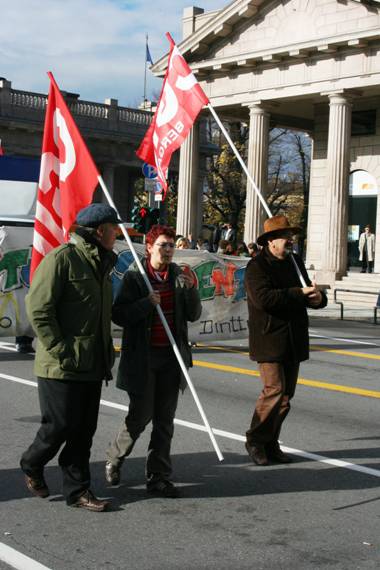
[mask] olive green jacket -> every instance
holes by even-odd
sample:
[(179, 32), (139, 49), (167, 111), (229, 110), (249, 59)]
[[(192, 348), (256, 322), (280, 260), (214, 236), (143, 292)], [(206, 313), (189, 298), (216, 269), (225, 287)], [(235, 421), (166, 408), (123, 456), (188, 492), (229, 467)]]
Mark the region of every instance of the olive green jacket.
[(114, 362), (114, 354), (111, 333), (112, 287), (110, 273), (116, 258), (114, 252), (108, 252), (100, 259), (98, 247), (77, 234), (73, 234), (72, 241), (53, 250), (43, 259), (34, 275), (31, 287), (26, 299), (27, 314), (38, 339), (34, 371), (37, 377), (78, 381), (98, 381), (112, 378), (111, 369)]

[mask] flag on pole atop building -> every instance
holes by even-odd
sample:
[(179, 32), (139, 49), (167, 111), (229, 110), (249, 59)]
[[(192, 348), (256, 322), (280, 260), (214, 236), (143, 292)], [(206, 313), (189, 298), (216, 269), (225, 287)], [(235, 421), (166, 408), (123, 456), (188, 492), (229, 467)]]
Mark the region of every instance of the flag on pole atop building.
[(153, 65), (153, 62), (148, 45), (147, 39), (146, 41), (146, 62), (150, 64), (151, 65)]
[(68, 240), (69, 236), (69, 231), (76, 218), (78, 211), (91, 203), (93, 194), (98, 182), (98, 171), (65, 102), (53, 75), (49, 71), (50, 86), (46, 111), (36, 209), (30, 278), (46, 253)]
[(139, 158), (157, 169), (159, 180), (166, 194), (167, 186), (167, 173), (172, 153), (179, 148), (185, 139), (203, 106), (208, 104), (209, 100), (201, 88), (195, 77), (170, 35), (166, 34), (170, 43), (170, 49), (167, 69), (158, 105), (157, 110), (141, 144), (136, 153)]

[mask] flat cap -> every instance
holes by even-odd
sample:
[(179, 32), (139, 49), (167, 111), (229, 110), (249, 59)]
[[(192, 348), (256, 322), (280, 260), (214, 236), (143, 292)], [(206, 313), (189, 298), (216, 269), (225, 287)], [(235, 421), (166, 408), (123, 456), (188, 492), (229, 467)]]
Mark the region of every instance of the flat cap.
[(79, 211), (77, 215), (76, 221), (78, 225), (86, 227), (95, 228), (102, 224), (107, 223), (119, 224), (124, 222), (119, 219), (116, 210), (107, 204), (99, 203), (93, 203)]

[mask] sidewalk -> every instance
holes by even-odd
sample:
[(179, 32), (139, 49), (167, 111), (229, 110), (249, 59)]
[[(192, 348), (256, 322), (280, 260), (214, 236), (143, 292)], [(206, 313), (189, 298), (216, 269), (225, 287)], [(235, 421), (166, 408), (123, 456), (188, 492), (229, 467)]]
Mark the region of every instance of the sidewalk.
[[(349, 306), (344, 305), (344, 321), (349, 320), (361, 321), (361, 322), (365, 321), (374, 324), (374, 311), (372, 307)], [(326, 308), (316, 311), (308, 308), (309, 317), (314, 317), (332, 319), (340, 319), (340, 305), (330, 302)], [(377, 313), (377, 325), (380, 325), (380, 307)]]

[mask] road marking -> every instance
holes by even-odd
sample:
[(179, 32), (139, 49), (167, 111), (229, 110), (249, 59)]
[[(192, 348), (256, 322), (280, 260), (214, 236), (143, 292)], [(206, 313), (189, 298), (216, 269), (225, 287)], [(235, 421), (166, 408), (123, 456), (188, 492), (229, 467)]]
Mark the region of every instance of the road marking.
[[(282, 445), (282, 449), (286, 452), (321, 463), (354, 471), (377, 477), (380, 477), (380, 470), (374, 469), (340, 460), (335, 460), (328, 457), (312, 453)], [(246, 439), (244, 436), (216, 428), (212, 428), (213, 433), (218, 436), (245, 443)], [(174, 423), (178, 425), (198, 431), (207, 432), (207, 428), (203, 425), (175, 418)], [(0, 373), (0, 377), (17, 383), (29, 385), (37, 386), (37, 383), (17, 377)], [(128, 406), (101, 399), (101, 405), (107, 407), (128, 412)]]
[[(376, 398), (380, 398), (380, 391), (369, 390), (331, 383), (329, 383), (317, 380), (312, 380), (303, 378), (299, 378), (297, 383), (306, 386), (334, 391), (366, 397)], [(258, 371), (214, 363), (210, 363), (198, 360), (194, 360), (193, 363), (195, 366), (218, 370), (225, 372), (230, 372), (244, 375), (260, 377), (260, 375)], [(0, 374), (0, 377), (11, 380), (15, 377)], [(35, 385), (37, 384), (25, 380), (25, 384)], [(1, 348), (3, 343), (0, 343), (0, 348)]]
[(16, 550), (3, 543), (0, 542), (0, 560), (1, 560), (12, 567), (18, 570), (50, 570), (49, 568), (37, 562), (31, 558), (22, 554)]
[[(374, 398), (380, 398), (380, 391), (377, 391), (351, 387), (316, 380), (312, 380), (303, 378), (298, 378), (298, 384), (318, 388), (334, 391)], [(218, 370), (226, 372), (259, 377), (260, 373), (254, 370), (207, 362), (203, 361), (195, 360), (192, 362), (195, 366)]]
[(311, 351), (318, 351), (337, 354), (342, 355), (353, 356), (353, 357), (369, 359), (380, 360), (380, 355), (364, 353), (360, 352), (352, 351), (341, 349), (330, 349), (327, 347), (315, 345), (311, 345), (310, 348)]
[[(310, 351), (318, 351), (337, 354), (345, 356), (345, 355), (368, 359), (380, 360), (380, 355), (377, 355), (341, 349), (331, 349), (327, 346), (318, 345), (314, 345), (310, 344)], [(237, 349), (227, 348), (221, 346), (213, 345), (208, 345), (201, 343), (197, 343), (197, 347), (198, 346), (202, 348), (207, 348), (212, 350), (216, 350), (244, 355), (246, 356), (249, 355), (249, 352)]]
[(14, 351), (12, 352), (17, 352), (15, 345), (10, 343), (4, 342), (0, 342), (0, 348), (7, 350)]
[(319, 338), (344, 342), (348, 343), (361, 344), (369, 346), (380, 347), (380, 345), (375, 343), (368, 342), (357, 340), (359, 339), (345, 338), (333, 337), (312, 333), (310, 329), (310, 337)]

